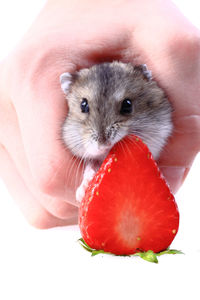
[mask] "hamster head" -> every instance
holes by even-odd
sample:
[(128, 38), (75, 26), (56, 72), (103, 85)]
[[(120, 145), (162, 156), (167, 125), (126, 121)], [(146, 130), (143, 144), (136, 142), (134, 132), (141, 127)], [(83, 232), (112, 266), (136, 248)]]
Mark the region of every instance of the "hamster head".
[(134, 66), (130, 64), (126, 64), (119, 62), (97, 64), (88, 69), (83, 69), (73, 74), (67, 73), (62, 74), (60, 78), (61, 87), (67, 97), (69, 111), (63, 126), (62, 134), (64, 142), (74, 155), (88, 159), (103, 159), (116, 142), (120, 141), (124, 136), (133, 134), (138, 136), (147, 144), (155, 159), (157, 159), (161, 151), (172, 131), (172, 108), (163, 91), (151, 77), (151, 73), (147, 69), (145, 65)]

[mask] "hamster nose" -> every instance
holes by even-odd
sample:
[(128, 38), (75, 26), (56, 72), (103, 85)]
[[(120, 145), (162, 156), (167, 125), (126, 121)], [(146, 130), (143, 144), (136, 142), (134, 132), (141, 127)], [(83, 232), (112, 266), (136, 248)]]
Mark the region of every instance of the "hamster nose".
[(106, 134), (99, 134), (98, 137), (98, 144), (99, 146), (104, 145), (106, 144), (107, 140), (106, 136), (104, 135)]
[(100, 133), (99, 135), (98, 133), (97, 141), (99, 146), (101, 146), (101, 145), (105, 147), (105, 146), (107, 147), (111, 147), (112, 144), (110, 140), (110, 135), (109, 135), (105, 133)]

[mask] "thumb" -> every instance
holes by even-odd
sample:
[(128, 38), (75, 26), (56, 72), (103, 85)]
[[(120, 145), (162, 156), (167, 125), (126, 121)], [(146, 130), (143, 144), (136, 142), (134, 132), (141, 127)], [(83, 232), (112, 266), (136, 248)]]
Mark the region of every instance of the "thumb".
[[(176, 131), (169, 141), (168, 145), (167, 145), (162, 153), (160, 158), (158, 162), (159, 167), (161, 171), (169, 185), (173, 193), (176, 193), (183, 183), (188, 174), (194, 160), (196, 156), (200, 149), (200, 118), (198, 118), (198, 122), (194, 123), (194, 116), (189, 116), (191, 117), (187, 117), (187, 122), (183, 123), (188, 125), (183, 129), (185, 130), (180, 130)], [(180, 119), (179, 124), (180, 126)]]
[(170, 187), (171, 191), (174, 193), (176, 193), (183, 183), (190, 169), (189, 167), (169, 166), (161, 166), (160, 169), (161, 172), (165, 178)]

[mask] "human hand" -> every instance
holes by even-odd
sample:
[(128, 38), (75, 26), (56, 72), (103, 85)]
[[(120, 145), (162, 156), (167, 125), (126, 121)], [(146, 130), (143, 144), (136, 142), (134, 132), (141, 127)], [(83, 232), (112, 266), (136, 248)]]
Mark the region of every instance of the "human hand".
[(146, 63), (158, 82), (165, 90), (174, 108), (174, 133), (168, 144), (162, 153), (159, 164), (173, 191), (178, 189), (190, 168), (196, 154), (200, 147), (200, 104), (200, 44), (199, 33), (179, 12), (170, 2), (161, 3), (155, 0), (149, 1), (95, 1), (90, 0), (74, 1), (52, 1), (48, 2), (35, 22), (17, 48), (1, 65), (0, 98), (0, 117), (1, 121), (0, 138), (0, 172), (10, 192), (20, 205), (26, 217), (34, 226), (42, 228), (71, 224), (76, 222), (78, 209), (75, 199), (75, 191), (80, 182), (82, 168), (78, 160), (74, 160), (63, 144), (60, 138), (60, 129), (67, 112), (67, 105), (60, 88), (59, 79), (60, 74), (64, 72), (71, 72), (103, 61), (120, 60), (125, 62), (140, 63)]

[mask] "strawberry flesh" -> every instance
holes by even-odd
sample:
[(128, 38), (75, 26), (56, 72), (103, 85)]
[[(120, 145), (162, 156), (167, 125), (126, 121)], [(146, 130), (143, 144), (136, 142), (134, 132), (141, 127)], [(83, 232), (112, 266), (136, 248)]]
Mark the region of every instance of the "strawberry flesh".
[(91, 248), (113, 253), (117, 255), (127, 255), (142, 251), (152, 250), (156, 253), (166, 249), (172, 242), (178, 230), (179, 222), (179, 212), (174, 197), (160, 172), (147, 147), (138, 137), (133, 136), (129, 136), (114, 146), (89, 185), (79, 210), (79, 225), (83, 239)]

